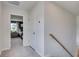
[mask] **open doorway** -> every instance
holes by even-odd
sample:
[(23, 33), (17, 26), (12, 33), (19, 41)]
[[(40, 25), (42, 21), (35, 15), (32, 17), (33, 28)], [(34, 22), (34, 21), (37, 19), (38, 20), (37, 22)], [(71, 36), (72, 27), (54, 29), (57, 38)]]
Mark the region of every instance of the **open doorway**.
[(23, 46), (23, 16), (15, 15), (11, 15), (10, 18), (11, 16), (10, 20), (11, 18), (11, 48), (15, 48)]

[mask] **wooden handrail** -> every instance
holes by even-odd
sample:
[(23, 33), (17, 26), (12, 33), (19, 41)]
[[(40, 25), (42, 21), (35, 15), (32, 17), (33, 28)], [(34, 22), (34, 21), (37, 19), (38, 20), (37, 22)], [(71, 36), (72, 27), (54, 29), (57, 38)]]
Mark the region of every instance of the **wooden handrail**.
[(73, 56), (66, 48), (56, 37), (52, 34), (48, 34), (61, 46), (72, 58)]

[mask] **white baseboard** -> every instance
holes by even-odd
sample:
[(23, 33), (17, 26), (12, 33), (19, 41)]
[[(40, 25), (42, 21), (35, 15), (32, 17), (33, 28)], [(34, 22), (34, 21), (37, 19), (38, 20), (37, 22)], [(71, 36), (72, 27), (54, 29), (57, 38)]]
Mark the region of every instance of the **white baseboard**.
[(43, 54), (36, 50), (35, 50), (41, 57), (45, 57)]
[(37, 50), (32, 47), (32, 45), (29, 45), (42, 57), (44, 57), (44, 55)]
[(26, 46), (30, 46), (30, 44), (23, 44), (24, 48)]

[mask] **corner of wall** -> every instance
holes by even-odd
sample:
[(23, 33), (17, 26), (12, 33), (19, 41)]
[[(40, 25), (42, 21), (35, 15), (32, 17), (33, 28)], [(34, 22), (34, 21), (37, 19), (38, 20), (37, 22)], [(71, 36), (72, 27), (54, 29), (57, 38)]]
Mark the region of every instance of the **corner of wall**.
[(1, 52), (0, 50), (0, 54), (1, 56)]

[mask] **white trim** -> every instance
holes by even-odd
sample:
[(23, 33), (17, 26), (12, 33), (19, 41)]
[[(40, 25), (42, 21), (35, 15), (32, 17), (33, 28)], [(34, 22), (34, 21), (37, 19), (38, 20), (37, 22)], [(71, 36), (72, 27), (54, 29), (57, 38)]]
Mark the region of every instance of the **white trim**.
[(46, 57), (44, 55), (39, 52), (40, 51), (34, 50), (42, 57)]
[(45, 57), (44, 54), (42, 54), (37, 50), (32, 47), (32, 45), (30, 45), (35, 51), (36, 52), (42, 57)]
[(28, 46), (30, 46), (30, 44), (24, 44), (23, 42), (23, 47)]

